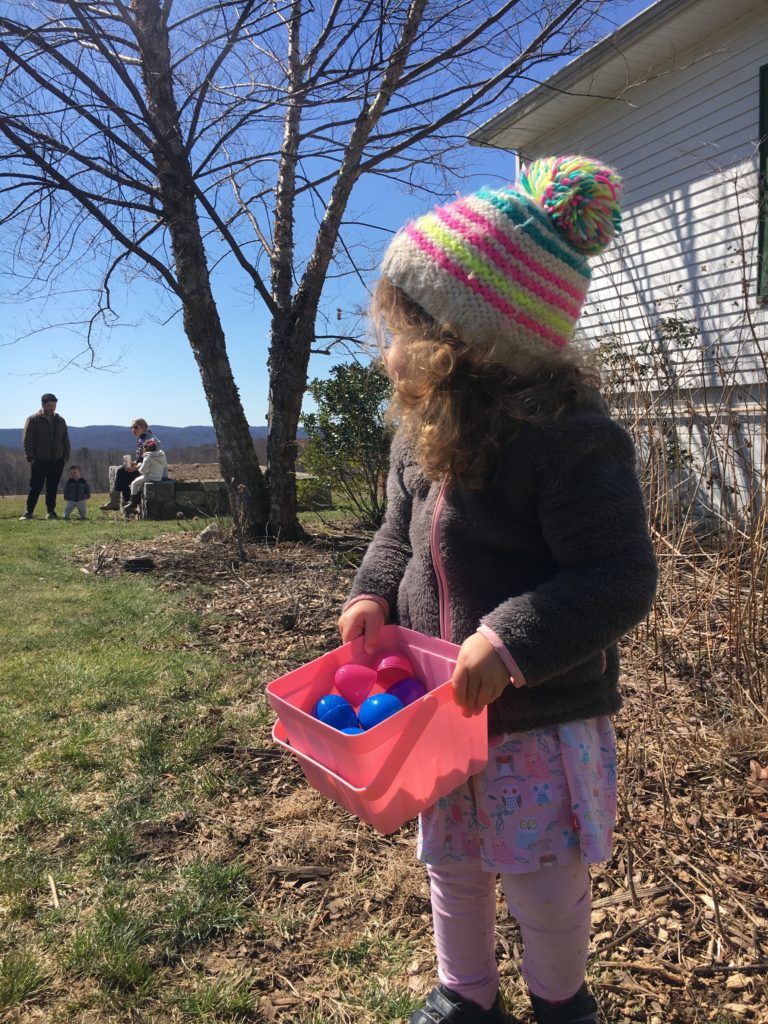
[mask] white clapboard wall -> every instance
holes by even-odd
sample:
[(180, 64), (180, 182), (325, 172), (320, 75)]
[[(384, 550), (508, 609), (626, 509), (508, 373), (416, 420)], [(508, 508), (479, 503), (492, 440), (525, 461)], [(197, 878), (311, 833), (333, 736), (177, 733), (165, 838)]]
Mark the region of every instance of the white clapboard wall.
[[(645, 417), (651, 434), (667, 432), (673, 456), (681, 455), (675, 477), (678, 496), (694, 502), (695, 509), (732, 518), (752, 517), (763, 506), (766, 475), (766, 381), (768, 377), (768, 309), (757, 297), (758, 159), (760, 124), (760, 68), (768, 63), (768, 4), (738, 4), (738, 16), (729, 21), (726, 8), (705, 1), (685, 5), (687, 18), (698, 5), (701, 26), (716, 25), (709, 35), (700, 33), (689, 46), (673, 20), (647, 29), (628, 65), (623, 88), (605, 100), (551, 99), (532, 116), (521, 107), (521, 119), (500, 130), (494, 144), (515, 144), (528, 158), (551, 153), (584, 152), (616, 167), (624, 177), (623, 234), (618, 244), (593, 262), (594, 279), (580, 329), (588, 342), (624, 355), (622, 387), (638, 394), (622, 396), (622, 405)], [(570, 83), (564, 93), (605, 92), (605, 82), (592, 64), (589, 77)], [(616, 75), (615, 50), (602, 52)], [(644, 369), (644, 376), (632, 373), (633, 365)]]

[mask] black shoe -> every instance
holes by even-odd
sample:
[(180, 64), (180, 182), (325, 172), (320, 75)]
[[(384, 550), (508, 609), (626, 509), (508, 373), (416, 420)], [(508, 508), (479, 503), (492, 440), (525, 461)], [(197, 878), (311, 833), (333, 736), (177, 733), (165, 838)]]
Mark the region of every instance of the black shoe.
[(20, 521), (29, 520), (33, 519), (33, 514), (30, 512), (24, 512), (19, 518)]
[(48, 512), (46, 516), (46, 519), (51, 520), (56, 520), (59, 518), (56, 512), (52, 511), (53, 512)]
[(531, 1002), (537, 1024), (600, 1024), (600, 1019), (597, 1003), (594, 997), (590, 992), (585, 982), (576, 994), (564, 1003), (552, 1004), (530, 993)]
[(492, 1007), (488, 1010), (483, 1009), (480, 1005), (472, 1001), (463, 999), (456, 993), (444, 986), (440, 985), (432, 990), (427, 997), (425, 1006), (416, 1011), (410, 1018), (409, 1024), (516, 1024), (513, 1018), (506, 1013), (502, 996), (498, 992)]

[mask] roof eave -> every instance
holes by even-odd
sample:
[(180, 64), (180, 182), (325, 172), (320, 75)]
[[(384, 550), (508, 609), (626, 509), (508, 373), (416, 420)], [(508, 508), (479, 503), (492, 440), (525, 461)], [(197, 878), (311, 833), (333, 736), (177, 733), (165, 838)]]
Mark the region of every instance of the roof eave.
[(643, 38), (674, 16), (693, 5), (698, 0), (659, 0), (640, 13), (561, 69), (484, 123), (468, 135), (468, 141), (474, 145), (498, 148), (492, 140), (502, 132), (555, 98), (559, 93), (568, 91), (578, 82), (588, 76), (618, 52), (624, 51), (635, 42)]

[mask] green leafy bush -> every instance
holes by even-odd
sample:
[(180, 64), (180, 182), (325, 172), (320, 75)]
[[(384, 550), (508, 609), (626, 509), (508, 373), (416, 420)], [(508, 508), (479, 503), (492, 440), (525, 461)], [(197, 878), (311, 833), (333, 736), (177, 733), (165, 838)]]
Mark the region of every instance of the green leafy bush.
[(317, 412), (303, 414), (301, 421), (308, 438), (301, 457), (304, 468), (346, 500), (367, 527), (376, 528), (382, 521), (386, 504), (385, 487), (392, 431), (385, 420), (385, 411), (390, 395), (390, 382), (377, 364), (363, 365), (353, 363), (334, 366), (327, 380), (313, 380), (307, 389), (317, 404)]

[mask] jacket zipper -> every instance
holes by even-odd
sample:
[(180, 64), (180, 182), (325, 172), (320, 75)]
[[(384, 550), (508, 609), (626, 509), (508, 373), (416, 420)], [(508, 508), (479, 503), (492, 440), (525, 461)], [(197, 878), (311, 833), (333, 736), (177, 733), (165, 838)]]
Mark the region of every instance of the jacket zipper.
[(438, 589), (439, 622), (440, 638), (451, 641), (451, 624), (448, 581), (440, 553), (440, 534), (441, 518), (446, 486), (445, 481), (441, 485), (433, 512), (430, 536), (430, 551)]

